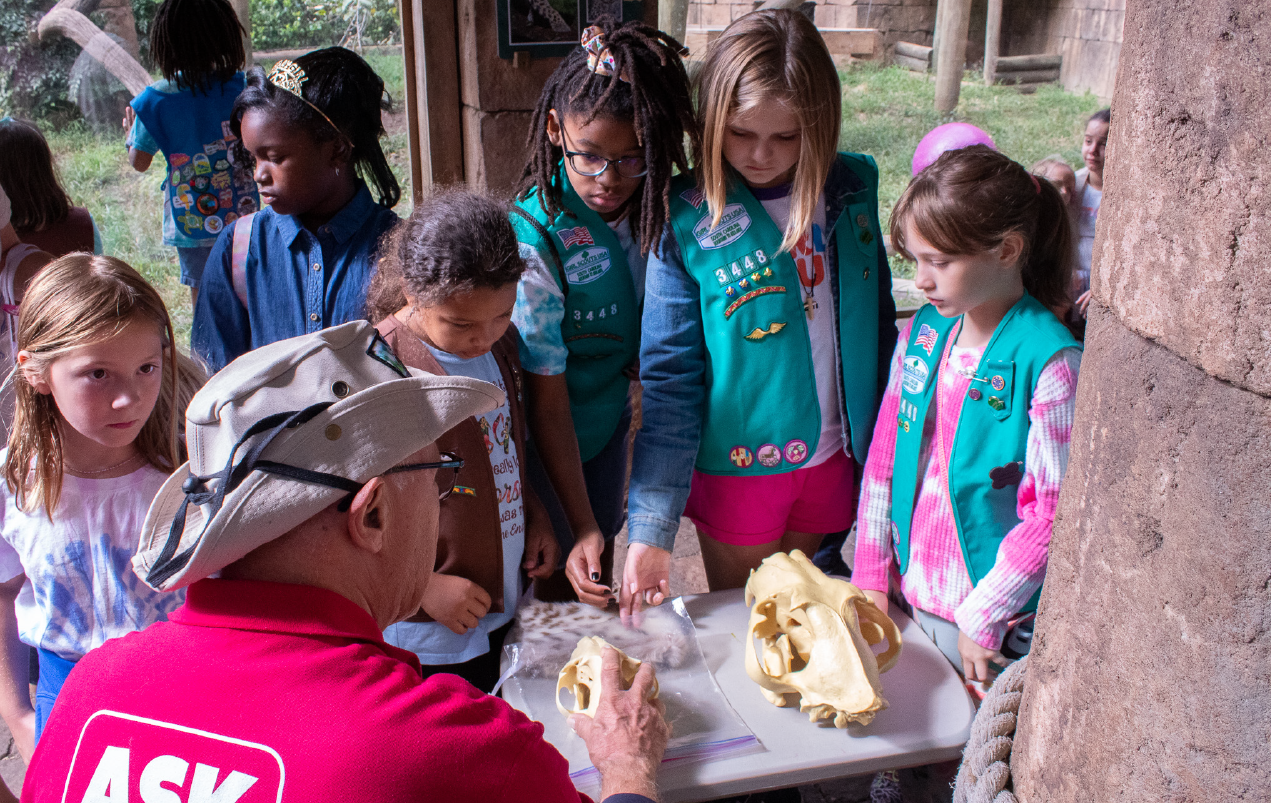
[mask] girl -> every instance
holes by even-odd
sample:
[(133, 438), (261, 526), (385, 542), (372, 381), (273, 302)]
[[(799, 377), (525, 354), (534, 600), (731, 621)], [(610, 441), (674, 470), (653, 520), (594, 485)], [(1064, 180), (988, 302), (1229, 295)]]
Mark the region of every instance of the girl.
[[(215, 371), (252, 348), (362, 318), (377, 242), (399, 220), (391, 210), (400, 198), (400, 189), (378, 141), (384, 133), (381, 112), (390, 108), (383, 81), (360, 56), (335, 46), (276, 63), (268, 78), (260, 68), (253, 68), (231, 114), (230, 127), (243, 165), (254, 164), (254, 177), (267, 209), (236, 219), (214, 245), (196, 306), (191, 338), (193, 350)], [(367, 188), (364, 178), (376, 188), (375, 199)]]
[(864, 460), (896, 331), (889, 275), (877, 215), (877, 170), (870, 156), (835, 153), (840, 131), (840, 80), (817, 28), (797, 11), (760, 11), (735, 20), (709, 50), (697, 81), (704, 141), (698, 175), (680, 177), (672, 190), (671, 220), (674, 237), (660, 259), (650, 259), (642, 352), (643, 426), (637, 435), (630, 495), (630, 548), (623, 580), (624, 611), (665, 595), (670, 552), (682, 509), (696, 526), (710, 588), (740, 587), (766, 555), (798, 548), (813, 555), (824, 534), (847, 530), (853, 521), (855, 462)]
[(914, 179), (893, 210), (890, 231), (898, 252), (917, 263), (915, 283), (930, 301), (905, 326), (898, 342), (865, 474), (859, 509), (853, 580), (885, 612), (891, 568), (899, 569), (901, 591), (925, 631), (969, 681), (988, 681), (990, 665), (1027, 652), (1029, 645), (1004, 643), (1012, 618), (1034, 610), (1045, 570), (1055, 507), (1067, 460), (1081, 347), (1048, 308), (1065, 299), (1069, 285), (1071, 243), (1067, 213), (1059, 192), (1009, 159), (981, 145), (946, 153)]
[(613, 539), (625, 520), (623, 492), (631, 414), (627, 391), (636, 371), (647, 254), (657, 250), (668, 216), (668, 196), (673, 168), (687, 172), (686, 134), (693, 149), (698, 140), (679, 42), (637, 21), (619, 26), (605, 19), (583, 32), (582, 44), (557, 67), (545, 87), (531, 121), (530, 156), (513, 219), (528, 267), (521, 283), (513, 319), (524, 341), (521, 358), (527, 370), (530, 428), (545, 474), (530, 477), (551, 511), (561, 544), (574, 544), (564, 571), (580, 600), (602, 606), (609, 602)]
[(228, 0), (164, 0), (157, 10), (150, 29), (150, 51), (156, 66), (162, 71), (163, 78), (134, 98), (125, 113), (124, 126), (129, 129), (127, 157), (136, 171), (146, 172), (158, 150), (165, 154), (164, 244), (176, 247), (181, 270), (180, 281), (191, 288), (192, 300), (197, 302), (199, 284), (211, 248), (219, 232), (237, 217), (254, 210), (259, 200), (249, 172), (235, 161), (228, 123), (234, 103), (245, 84), (243, 30)]
[(428, 197), (388, 239), (367, 299), (370, 319), (405, 364), (434, 373), (469, 376), (496, 384), (508, 398), (500, 408), (468, 420), (442, 437), (437, 447), (466, 461), (451, 494), (442, 502), (436, 567), (419, 614), (385, 631), (388, 642), (418, 654), (427, 675), (443, 672), (459, 675), (487, 693), (497, 684), (502, 644), (512, 625), (520, 589), (520, 568), (536, 579), (551, 576), (558, 557), (556, 540), (545, 510), (524, 480), (525, 428), (516, 330), (509, 325), (524, 267), (505, 206), (469, 192), (453, 191)]
[(0, 120), (0, 184), (14, 205), (12, 224), (19, 239), (55, 257), (78, 251), (100, 254), (102, 250), (101, 234), (87, 208), (72, 206), (68, 195), (59, 182), (49, 145), (38, 128), (32, 123), (5, 117)]
[[(12, 366), (16, 356), (17, 318), (18, 305), (26, 287), (39, 270), (52, 261), (52, 256), (35, 246), (21, 242), (11, 222), (12, 208), (6, 191), (0, 185), (0, 311), (0, 367), (6, 374)], [(0, 408), (0, 418), (6, 429), (12, 421), (12, 410)], [(10, 398), (8, 388), (0, 389), (0, 399)]]
[(1090, 276), (1096, 220), (1102, 198), (1104, 163), (1111, 116), (1110, 108), (1104, 108), (1094, 113), (1087, 122), (1083, 137), (1082, 154), (1084, 165), (1075, 175), (1075, 189), (1070, 209), (1077, 216), (1078, 250), (1077, 286), (1079, 294), (1075, 303), (1076, 310), (1085, 320), (1090, 300)]
[[(149, 503), (168, 474), (184, 460), (176, 428), (184, 418), (184, 406), (202, 379), (194, 365), (176, 354), (171, 320), (157, 292), (127, 265), (113, 258), (73, 254), (52, 263), (33, 280), (20, 309), (16, 418), (4, 457), (5, 498), (0, 529), (0, 607), (5, 649), (0, 657), (0, 712), (27, 761), (67, 673), (82, 656), (105, 641), (162, 620), (182, 602), (182, 594), (157, 594), (137, 579), (130, 564)], [(39, 673), (34, 712), (28, 694), (26, 649), (22, 642), (38, 649)]]

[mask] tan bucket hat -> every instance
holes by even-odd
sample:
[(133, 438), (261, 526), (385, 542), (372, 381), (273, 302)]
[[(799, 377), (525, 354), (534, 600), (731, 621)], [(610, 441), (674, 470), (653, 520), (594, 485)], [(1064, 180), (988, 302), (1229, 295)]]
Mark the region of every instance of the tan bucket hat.
[(438, 376), (405, 367), (368, 322), (357, 321), (265, 346), (240, 357), (218, 373), (193, 398), (187, 410), (186, 435), (190, 458), (161, 487), (146, 516), (133, 568), (146, 584), (158, 590), (174, 590), (211, 575), (353, 493), (470, 416), (492, 410), (504, 402), (504, 394), (492, 384), (464, 377)]

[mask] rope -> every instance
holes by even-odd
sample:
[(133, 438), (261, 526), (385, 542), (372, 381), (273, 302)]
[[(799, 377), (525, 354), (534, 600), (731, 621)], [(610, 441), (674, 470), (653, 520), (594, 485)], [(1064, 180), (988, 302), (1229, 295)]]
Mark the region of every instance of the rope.
[(1011, 779), (1009, 763), (1011, 756), (1018, 712), (1026, 675), (1026, 659), (1022, 658), (1004, 670), (994, 682), (982, 703), (973, 723), (955, 784), (953, 803), (1017, 803), (1017, 797), (1008, 789)]

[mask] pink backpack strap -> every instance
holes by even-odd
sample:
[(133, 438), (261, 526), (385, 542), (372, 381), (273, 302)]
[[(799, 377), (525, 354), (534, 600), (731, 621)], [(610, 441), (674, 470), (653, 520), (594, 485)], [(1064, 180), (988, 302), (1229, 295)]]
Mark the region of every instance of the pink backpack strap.
[(236, 222), (232, 238), (231, 271), (232, 284), (235, 294), (243, 306), (247, 307), (247, 288), (246, 271), (248, 255), (255, 213), (250, 213), (239, 218)]

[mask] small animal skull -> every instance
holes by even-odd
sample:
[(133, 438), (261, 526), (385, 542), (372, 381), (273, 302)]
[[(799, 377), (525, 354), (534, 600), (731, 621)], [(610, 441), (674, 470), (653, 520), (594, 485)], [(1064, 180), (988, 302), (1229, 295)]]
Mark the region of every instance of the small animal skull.
[[(594, 716), (602, 693), (602, 648), (609, 647), (618, 651), (624, 691), (630, 688), (642, 662), (628, 656), (600, 637), (581, 637), (567, 664), (559, 671), (556, 706), (566, 716), (576, 713)], [(568, 688), (575, 697), (575, 706), (573, 710), (565, 708), (560, 699), (561, 688)], [(650, 699), (658, 698), (658, 684), (655, 678)]]
[[(770, 702), (779, 707), (787, 706), (786, 693), (800, 696), (800, 711), (808, 713), (811, 721), (833, 718), (836, 727), (845, 728), (850, 721), (869, 725), (876, 713), (888, 706), (880, 691), (879, 673), (889, 670), (898, 659), (902, 644), (899, 629), (866, 595), (849, 582), (825, 576), (800, 550), (768, 556), (751, 574), (745, 588), (745, 602), (752, 607), (748, 628), (746, 670)], [(876, 658), (870, 647), (887, 638), (888, 649)]]

